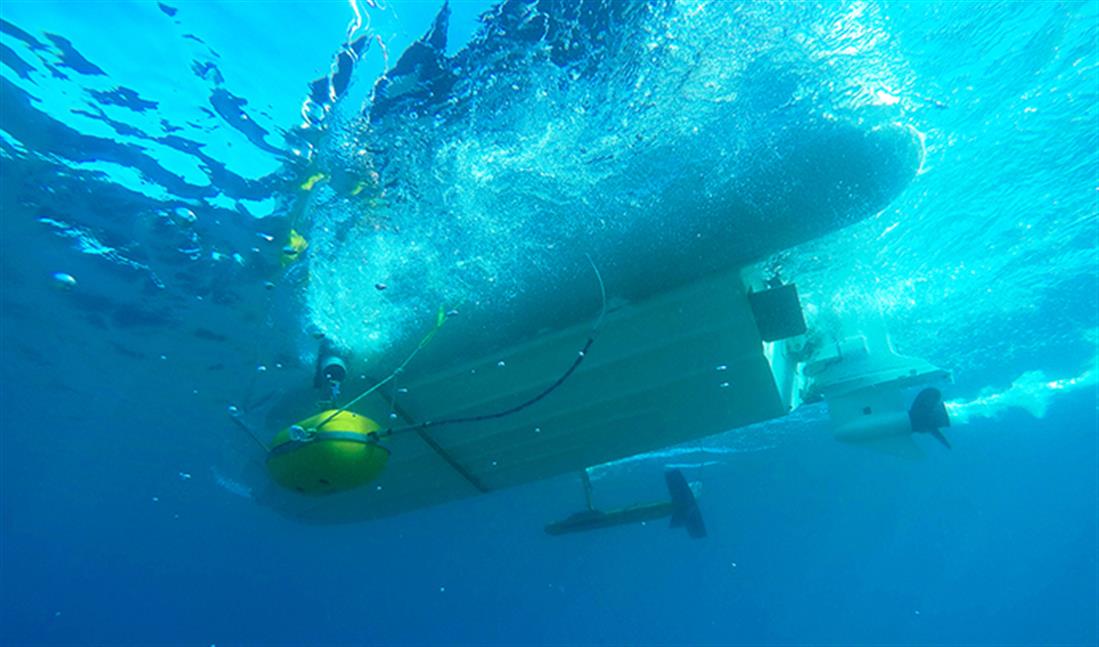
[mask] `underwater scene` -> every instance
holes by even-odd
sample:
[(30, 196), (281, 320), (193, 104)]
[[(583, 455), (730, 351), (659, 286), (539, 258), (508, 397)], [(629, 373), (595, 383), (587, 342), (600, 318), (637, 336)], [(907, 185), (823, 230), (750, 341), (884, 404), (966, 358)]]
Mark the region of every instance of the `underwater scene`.
[(1099, 631), (1099, 2), (972, 2), (655, 0), (7, 1), (0, 2), (0, 596), (0, 645), (523, 645), (1095, 645)]

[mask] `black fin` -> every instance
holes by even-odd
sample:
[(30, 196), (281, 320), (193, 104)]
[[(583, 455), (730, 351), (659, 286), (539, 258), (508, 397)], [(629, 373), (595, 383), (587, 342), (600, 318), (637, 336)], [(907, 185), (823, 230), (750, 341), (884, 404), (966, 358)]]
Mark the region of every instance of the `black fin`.
[(707, 535), (705, 525), (703, 520), (694, 495), (681, 471), (676, 468), (665, 472), (666, 482), (672, 502), (671, 527), (685, 526), (689, 535), (693, 538), (701, 538)]
[(917, 394), (909, 411), (909, 416), (913, 431), (920, 432), (928, 432), (932, 429), (938, 429), (950, 426), (949, 418), (943, 402), (941, 393), (937, 388), (930, 387), (924, 389)]
[(938, 389), (931, 387), (924, 389), (917, 394), (909, 411), (909, 415), (912, 431), (918, 433), (928, 433), (949, 449), (953, 448), (940, 429), (950, 426), (950, 422), (941, 393)]

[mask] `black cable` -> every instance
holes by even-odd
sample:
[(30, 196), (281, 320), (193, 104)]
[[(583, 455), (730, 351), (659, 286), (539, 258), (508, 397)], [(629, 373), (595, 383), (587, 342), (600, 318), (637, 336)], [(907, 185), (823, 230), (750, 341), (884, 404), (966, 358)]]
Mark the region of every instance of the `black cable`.
[(420, 430), (447, 425), (471, 423), (501, 418), (518, 412), (540, 401), (563, 384), (575, 371), (586, 356), (595, 339), (594, 335), (589, 337), (585, 345), (569, 368), (552, 384), (537, 395), (523, 402), (508, 409), (488, 414), (453, 418), (434, 421), (426, 421), (422, 423), (398, 428), (391, 428), (378, 434), (383, 437), (414, 430)]
[(395, 434), (410, 431), (420, 431), (439, 426), (470, 423), (496, 419), (517, 413), (541, 400), (558, 388), (571, 376), (583, 361), (594, 342), (605, 318), (607, 306), (606, 290), (601, 274), (589, 255), (588, 260), (595, 274), (600, 289), (601, 303), (600, 313), (583, 348), (579, 352), (573, 363), (554, 383), (532, 398), (505, 410), (487, 414), (430, 421), (398, 428), (391, 428), (377, 434), (381, 437), (385, 437)]

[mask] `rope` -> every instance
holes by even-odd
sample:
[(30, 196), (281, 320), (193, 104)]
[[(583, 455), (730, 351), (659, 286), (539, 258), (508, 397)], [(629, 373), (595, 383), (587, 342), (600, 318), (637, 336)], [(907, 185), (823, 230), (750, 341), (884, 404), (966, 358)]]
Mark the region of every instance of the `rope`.
[(386, 377), (373, 385), (348, 402), (336, 409), (317, 425), (314, 429), (319, 429), (339, 414), (348, 410), (360, 401), (376, 391), (389, 382), (396, 378), (404, 369), (433, 338), (442, 327), (446, 320), (444, 309), (440, 308), (437, 318), (435, 327), (421, 340), (415, 349), (407, 356), (403, 362)]
[(237, 417), (237, 415), (230, 414), (230, 419), (241, 429), (246, 432), (251, 439), (264, 450), (265, 454), (269, 449), (265, 443), (258, 437), (250, 427)]

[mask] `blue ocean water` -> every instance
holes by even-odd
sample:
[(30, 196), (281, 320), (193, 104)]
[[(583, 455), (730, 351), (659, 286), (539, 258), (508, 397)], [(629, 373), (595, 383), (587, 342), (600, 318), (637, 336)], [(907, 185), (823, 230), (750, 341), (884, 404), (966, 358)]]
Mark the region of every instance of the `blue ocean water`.
[[(1095, 644), (1099, 638), (1097, 387), (1099, 332), (1099, 3), (749, 3), (580, 1), (436, 2), (6, 2), (0, 6), (0, 224), (2, 228), (0, 638), (5, 644)], [(595, 469), (595, 485), (628, 501), (653, 498), (664, 466), (677, 465), (705, 487), (700, 502), (710, 535), (699, 542), (657, 523), (551, 538), (541, 528), (581, 505), (576, 478), (565, 476), (385, 519), (343, 526), (303, 525), (262, 505), (239, 472), (242, 434), (227, 413), (275, 384), (310, 381), (318, 331), (361, 353), (404, 355), (442, 301), (496, 314), (500, 332), (531, 323), (511, 313), (547, 299), (590, 301), (586, 256), (612, 278), (657, 282), (689, 274), (732, 245), (763, 246), (771, 221), (716, 228), (713, 216), (733, 194), (744, 213), (786, 191), (789, 178), (751, 174), (823, 139), (836, 122), (864, 132), (903, 128), (920, 142), (922, 159), (912, 182), (848, 217), (843, 194), (799, 205), (800, 229), (816, 232), (823, 218), (841, 218), (845, 228), (766, 250), (765, 265), (796, 281), (810, 325), (874, 313), (882, 317), (898, 350), (949, 370), (950, 449), (915, 462), (836, 442), (820, 404), (792, 416)], [(305, 258), (284, 265), (279, 258), (291, 227), (309, 238)]]

